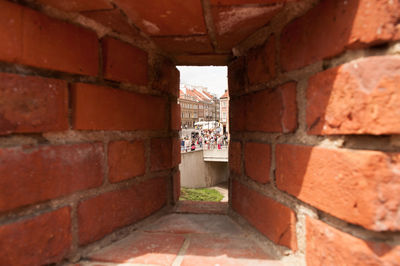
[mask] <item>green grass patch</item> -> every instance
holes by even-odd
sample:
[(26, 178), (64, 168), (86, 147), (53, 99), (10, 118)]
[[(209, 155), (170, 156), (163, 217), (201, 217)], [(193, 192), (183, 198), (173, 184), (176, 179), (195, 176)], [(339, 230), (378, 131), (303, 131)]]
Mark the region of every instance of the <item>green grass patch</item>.
[(181, 193), (180, 200), (202, 201), (207, 201), (218, 202), (222, 200), (223, 199), (223, 195), (221, 193), (214, 189), (205, 188), (193, 189), (185, 188), (181, 187)]

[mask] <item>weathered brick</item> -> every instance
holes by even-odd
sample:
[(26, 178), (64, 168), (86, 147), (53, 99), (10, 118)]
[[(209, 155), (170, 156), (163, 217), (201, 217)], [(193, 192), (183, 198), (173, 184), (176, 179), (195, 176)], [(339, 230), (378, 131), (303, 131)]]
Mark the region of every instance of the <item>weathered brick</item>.
[(0, 60), (2, 61), (15, 62), (21, 58), (22, 52), (22, 18), (23, 8), (20, 6), (7, 1), (0, 1), (0, 36), (2, 36), (2, 39), (0, 43)]
[(365, 0), (353, 1), (345, 1), (327, 0), (321, 2), (303, 16), (295, 20), (285, 27), (281, 36), (281, 46), (280, 51), (282, 68), (287, 71), (297, 69), (322, 59), (332, 57), (341, 53), (346, 49), (367, 47), (369, 46), (400, 39), (400, 34), (398, 21), (400, 16), (399, 12), (400, 4), (398, 1)]
[(291, 82), (283, 85), (271, 91), (269, 90), (265, 90), (247, 95), (244, 99), (246, 102), (246, 129), (249, 131), (274, 132), (293, 132), (297, 126), (296, 83)]
[(174, 167), (180, 164), (181, 162), (181, 143), (179, 138), (172, 138), (172, 148), (171, 146), (172, 154), (172, 167)]
[(174, 102), (172, 103), (171, 104), (171, 125), (170, 125), (172, 130), (180, 130), (181, 128), (181, 105)]
[[(82, 12), (81, 14), (88, 18), (92, 19), (101, 24), (112, 29), (117, 32), (123, 34), (133, 37), (138, 35), (139, 31), (128, 23), (125, 17), (118, 8), (111, 10), (104, 10), (94, 11)], [(63, 3), (67, 3), (69, 2), (59, 1), (57, 2)]]
[(366, 228), (379, 231), (400, 229), (400, 223), (398, 219), (400, 202), (397, 192), (400, 188), (400, 175), (398, 170), (400, 166), (400, 153), (386, 153), (377, 151), (355, 150), (340, 149), (340, 150), (317, 147), (279, 144), (276, 148), (276, 183), (278, 188), (323, 211), (351, 223), (360, 225)]
[(148, 56), (146, 52), (127, 43), (111, 38), (106, 38), (102, 40), (103, 52), (103, 70), (104, 78), (107, 79), (130, 83), (137, 85), (147, 85), (148, 79)]
[(1, 174), (0, 185), (0, 212), (35, 203), (67, 195), (76, 191), (96, 187), (102, 184), (103, 178), (103, 163), (104, 159), (103, 150), (103, 146), (100, 142), (95, 144), (85, 144), (52, 146), (25, 148), (20, 147), (16, 148), (8, 148), (0, 149), (0, 170)]
[(296, 221), (295, 213), (289, 208), (255, 191), (249, 188), (235, 180), (233, 180), (232, 187), (232, 208), (246, 219), (251, 224), (276, 244), (285, 246), (293, 250), (297, 249), (296, 231), (295, 227)]
[(229, 145), (229, 165), (230, 169), (233, 173), (241, 175), (240, 174), (242, 173), (241, 160), (241, 154), (242, 150), (241, 143), (239, 142), (231, 141)]
[(79, 242), (81, 245), (90, 243), (99, 239), (119, 228), (129, 225), (148, 216), (158, 210), (165, 205), (167, 196), (166, 195), (167, 189), (165, 177), (158, 177), (142, 182), (125, 189), (108, 192), (84, 201), (79, 204), (78, 209)]
[(249, 142), (245, 144), (245, 167), (246, 175), (258, 182), (263, 183), (269, 183), (269, 174), (271, 163), (271, 148), (269, 144), (257, 143), (253, 142)]
[(145, 174), (145, 149), (143, 141), (136, 141), (132, 142), (126, 141), (114, 141), (109, 143), (108, 150), (108, 163), (109, 175), (108, 177), (111, 183), (117, 182)]
[(246, 75), (242, 74), (246, 71), (245, 62), (245, 57), (240, 57), (228, 64), (228, 80), (229, 94), (232, 95), (243, 92), (245, 91), (246, 81)]
[(37, 0), (37, 2), (54, 7), (54, 8), (69, 12), (91, 11), (99, 10), (112, 9), (114, 8), (111, 3), (107, 0), (98, 0), (94, 1), (90, 0), (71, 0), (67, 1), (51, 0)]
[(180, 189), (181, 188), (180, 181), (180, 171), (178, 170), (173, 176), (173, 199), (175, 204), (178, 203), (181, 192)]
[(321, 135), (328, 134), (400, 134), (400, 58), (396, 56), (380, 56), (378, 57), (372, 57), (356, 60), (338, 67), (321, 72), (310, 78), (307, 93), (307, 119), (308, 133)]
[(68, 129), (68, 98), (67, 83), (64, 81), (37, 77), (25, 77), (20, 75), (0, 73), (0, 135), (14, 133), (60, 131)]
[(244, 131), (246, 127), (246, 98), (247, 97), (244, 96), (236, 98), (231, 98), (230, 101), (229, 106), (230, 112), (229, 119), (230, 131)]
[(250, 36), (251, 34), (269, 23), (274, 16), (282, 9), (283, 5), (268, 5), (258, 6), (240, 5), (238, 6), (213, 6), (211, 9), (211, 13), (214, 21), (216, 33), (216, 37), (218, 48), (225, 51), (229, 51), (240, 42)]
[(208, 35), (202, 35), (200, 36), (171, 36), (173, 37), (166, 36), (152, 37), (153, 42), (165, 52), (171, 54), (213, 54), (213, 48), (210, 40)]
[(142, 31), (151, 36), (172, 36), (192, 35), (207, 34), (203, 15), (201, 2), (198, 0), (185, 0), (187, 1), (172, 0), (147, 1), (145, 5), (139, 1), (123, 0), (115, 0), (114, 2), (123, 10)]
[(151, 171), (165, 170), (175, 166), (179, 164), (181, 160), (180, 151), (180, 140), (177, 138), (155, 138), (151, 140)]
[(0, 226), (0, 265), (45, 265), (59, 262), (69, 251), (71, 243), (71, 220), (69, 207), (66, 207), (50, 212), (28, 219), (25, 219), (17, 222)]
[(272, 4), (288, 2), (293, 1), (297, 1), (295, 0), (210, 0), (210, 3), (213, 5), (227, 6), (234, 5), (257, 4)]
[(252, 49), (248, 54), (247, 59), (247, 74), (250, 84), (264, 83), (269, 81), (275, 78), (277, 73), (276, 72), (275, 61), (276, 63), (275, 56), (276, 53), (275, 48), (275, 37), (271, 36), (263, 46)]
[(167, 128), (167, 113), (166, 109), (167, 103), (166, 99), (160, 97), (135, 93), (106, 87), (80, 83), (73, 85), (72, 92), (73, 114), (73, 124), (75, 129), (84, 130), (154, 130)]
[(177, 64), (182, 65), (208, 66), (212, 65), (215, 66), (225, 66), (229, 64), (232, 58), (231, 54), (227, 53), (223, 54), (180, 54), (174, 55), (174, 59), (175, 59)]
[(30, 9), (24, 7), (23, 12), (23, 44), (22, 59), (17, 61), (27, 65), (72, 73), (94, 76), (98, 75), (98, 41), (95, 33), (86, 29), (61, 21), (53, 19)]
[(324, 265), (328, 266), (345, 265), (399, 265), (400, 259), (400, 246), (390, 246), (381, 242), (375, 242), (363, 240), (338, 230), (320, 221), (307, 217), (306, 222), (306, 231), (307, 240), (306, 251), (306, 257), (307, 265), (311, 266)]
[(282, 116), (282, 124), (283, 132), (293, 132), (296, 130), (297, 126), (297, 110), (296, 89), (297, 83), (293, 82), (288, 82), (279, 88), (282, 94), (282, 103), (283, 107)]
[(172, 62), (168, 61), (165, 60), (159, 64), (156, 70), (157, 71), (153, 87), (158, 90), (161, 91), (171, 94), (176, 97), (179, 97), (179, 93), (180, 73), (179, 71)]

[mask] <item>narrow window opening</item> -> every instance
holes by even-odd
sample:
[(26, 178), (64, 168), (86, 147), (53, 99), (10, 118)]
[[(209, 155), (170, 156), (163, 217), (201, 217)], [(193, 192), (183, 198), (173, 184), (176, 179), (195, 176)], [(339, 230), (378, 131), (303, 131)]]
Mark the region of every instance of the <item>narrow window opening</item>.
[(181, 128), (180, 132), (181, 150), (181, 163), (179, 167), (181, 174), (181, 193), (179, 205), (189, 208), (198, 208), (205, 212), (212, 212), (218, 209), (222, 211), (228, 208), (228, 186), (229, 168), (228, 163), (229, 129), (229, 104), (227, 74), (227, 67), (205, 66), (200, 67), (190, 66), (178, 66), (180, 73), (180, 95), (178, 101), (181, 107)]

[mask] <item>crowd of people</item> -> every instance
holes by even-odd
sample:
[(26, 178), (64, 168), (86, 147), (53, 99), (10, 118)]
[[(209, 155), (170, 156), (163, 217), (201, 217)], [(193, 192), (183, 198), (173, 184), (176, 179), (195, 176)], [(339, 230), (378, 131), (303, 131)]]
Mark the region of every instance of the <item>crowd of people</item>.
[(221, 134), (212, 129), (210, 130), (201, 130), (198, 132), (192, 132), (191, 136), (183, 136), (181, 139), (181, 150), (186, 152), (190, 151), (194, 151), (197, 149), (206, 149), (210, 150), (215, 149), (222, 149), (223, 147), (228, 145), (228, 135), (225, 133)]

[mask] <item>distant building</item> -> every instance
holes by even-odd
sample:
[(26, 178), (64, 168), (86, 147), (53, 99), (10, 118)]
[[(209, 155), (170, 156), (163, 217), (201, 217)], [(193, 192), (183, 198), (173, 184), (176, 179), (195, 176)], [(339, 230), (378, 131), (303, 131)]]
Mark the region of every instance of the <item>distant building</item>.
[(209, 93), (206, 87), (196, 86), (181, 84), (180, 92), (180, 96), (178, 102), (181, 106), (181, 123), (182, 127), (193, 128), (195, 123), (199, 121), (220, 121), (220, 105), (219, 100), (217, 96)]
[(229, 95), (227, 89), (224, 94), (220, 97), (220, 113), (221, 117), (220, 122), (222, 123), (223, 127), (223, 132), (229, 132)]

